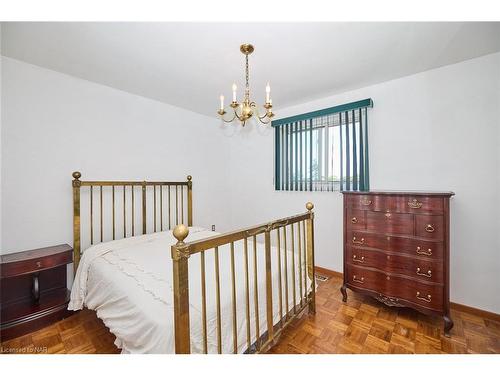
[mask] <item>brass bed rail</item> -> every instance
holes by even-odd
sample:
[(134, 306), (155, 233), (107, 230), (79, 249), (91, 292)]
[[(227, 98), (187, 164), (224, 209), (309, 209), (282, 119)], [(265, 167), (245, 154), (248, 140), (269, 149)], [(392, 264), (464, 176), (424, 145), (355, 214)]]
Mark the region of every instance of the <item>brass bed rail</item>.
[[(186, 181), (177, 182), (153, 181), (82, 181), (80, 172), (76, 171), (72, 173), (73, 203), (73, 228), (74, 242), (73, 249), (74, 253), (73, 260), (75, 274), (78, 267), (82, 249), (81, 226), (81, 189), (88, 186), (89, 192), (88, 207), (89, 211), (90, 245), (104, 241), (106, 234), (104, 229), (106, 221), (110, 229), (109, 240), (113, 240), (137, 235), (166, 230), (185, 222), (191, 227), (193, 221), (192, 206), (192, 177), (188, 175)], [(140, 233), (136, 229), (136, 194), (139, 187), (141, 188), (139, 195), (140, 203)], [(153, 194), (152, 203), (152, 212), (148, 213), (148, 191)], [(110, 212), (104, 212), (104, 202), (111, 200)], [(119, 199), (122, 203), (122, 209), (119, 214), (116, 209), (116, 204)], [(148, 228), (148, 214), (152, 216), (151, 224)], [(98, 234), (95, 229), (97, 223)], [(97, 200), (94, 195), (98, 195)], [(121, 218), (121, 223), (117, 222)]]
[[(171, 247), (173, 266), (175, 353), (191, 353), (189, 286), (189, 257), (200, 252), (201, 296), (201, 311), (203, 342), (203, 352), (208, 353), (206, 293), (206, 280), (205, 251), (214, 251), (214, 268), (216, 284), (215, 288), (217, 321), (217, 352), (222, 354), (219, 252), (219, 247), (229, 244), (231, 273), (231, 287), (233, 352), (237, 353), (238, 349), (235, 274), (234, 254), (236, 241), (243, 241), (245, 270), (244, 274), (246, 319), (246, 352), (264, 352), (274, 345), (284, 328), (308, 306), (309, 313), (315, 314), (314, 234), (314, 222), (313, 203), (306, 203), (307, 212), (301, 214), (192, 242), (184, 242), (189, 233), (188, 227), (182, 224), (175, 227), (173, 233), (178, 242)], [(264, 236), (266, 326), (268, 331), (260, 335), (259, 310), (257, 255), (257, 238), (260, 234)], [(273, 319), (273, 287), (271, 262), (272, 258), (271, 250), (277, 250), (279, 303), (280, 321), (275, 325)], [(250, 286), (248, 243), (250, 238), (253, 242), (254, 294), (254, 322), (250, 321)], [(251, 340), (251, 325), (254, 325), (255, 341)], [(292, 297), (289, 301), (289, 282), (292, 282)], [(299, 291), (299, 301), (296, 300), (296, 287)], [(275, 246), (270, 245), (275, 238)], [(296, 269), (299, 275), (296, 281)]]

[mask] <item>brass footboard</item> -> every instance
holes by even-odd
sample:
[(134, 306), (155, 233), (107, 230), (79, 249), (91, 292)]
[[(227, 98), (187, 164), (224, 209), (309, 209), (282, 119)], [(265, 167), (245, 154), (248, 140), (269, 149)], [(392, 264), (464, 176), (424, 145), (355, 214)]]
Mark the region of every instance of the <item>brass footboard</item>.
[[(175, 329), (175, 353), (191, 353), (189, 282), (189, 257), (200, 252), (202, 344), (204, 354), (208, 352), (207, 323), (207, 306), (205, 252), (213, 251), (215, 267), (215, 288), (217, 323), (216, 332), (217, 352), (222, 354), (221, 309), (220, 292), (219, 246), (230, 245), (226, 250), (230, 252), (232, 318), (232, 345), (234, 354), (238, 352), (237, 320), (235, 274), (235, 244), (238, 240), (243, 242), (245, 270), (244, 274), (246, 318), (246, 352), (264, 352), (274, 345), (282, 331), (307, 307), (310, 313), (315, 314), (314, 239), (314, 222), (313, 203), (306, 203), (307, 212), (290, 217), (192, 242), (184, 242), (189, 233), (188, 227), (184, 225), (175, 226), (173, 233), (178, 242), (171, 249), (173, 264), (174, 319)], [(266, 332), (261, 335), (259, 320), (258, 270), (257, 266), (258, 236), (264, 239), (265, 278)], [(249, 238), (252, 242), (253, 254), (254, 323), (250, 321), (250, 291), (249, 256), (248, 252)], [(279, 321), (276, 325), (273, 320), (273, 289), (277, 286), (279, 297)], [(278, 285), (273, 285), (272, 266), (272, 251), (277, 251)], [(252, 326), (255, 333), (255, 342), (251, 338)], [(289, 296), (289, 283), (292, 283), (292, 296)], [(300, 292), (297, 302), (296, 291)]]

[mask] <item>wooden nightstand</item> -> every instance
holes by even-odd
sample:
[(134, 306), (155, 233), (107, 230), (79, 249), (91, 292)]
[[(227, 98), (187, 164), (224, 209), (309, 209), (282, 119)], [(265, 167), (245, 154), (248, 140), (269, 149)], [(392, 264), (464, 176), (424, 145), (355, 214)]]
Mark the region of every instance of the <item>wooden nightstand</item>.
[(0, 256), (0, 277), (1, 287), (0, 291), (1, 329), (0, 337), (2, 341), (34, 331), (72, 314), (67, 309), (70, 293), (67, 287), (67, 274), (66, 265), (72, 263), (72, 249), (68, 244), (54, 246), (4, 255)]

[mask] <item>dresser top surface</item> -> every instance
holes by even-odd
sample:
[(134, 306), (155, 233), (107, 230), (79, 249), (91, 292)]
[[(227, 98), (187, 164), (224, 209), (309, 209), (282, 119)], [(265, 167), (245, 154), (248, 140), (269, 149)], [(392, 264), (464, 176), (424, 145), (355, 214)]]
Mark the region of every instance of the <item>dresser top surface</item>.
[(431, 196), (450, 197), (456, 194), (451, 191), (410, 191), (388, 190), (371, 190), (369, 191), (342, 191), (343, 194), (364, 195), (395, 195), (406, 196), (404, 195), (413, 196)]
[(53, 246), (48, 247), (25, 251), (8, 254), (2, 255), (0, 257), (0, 263), (3, 264), (23, 261), (40, 258), (53, 256), (53, 255), (66, 252), (68, 251), (72, 251), (72, 247), (67, 244), (63, 244), (59, 245)]

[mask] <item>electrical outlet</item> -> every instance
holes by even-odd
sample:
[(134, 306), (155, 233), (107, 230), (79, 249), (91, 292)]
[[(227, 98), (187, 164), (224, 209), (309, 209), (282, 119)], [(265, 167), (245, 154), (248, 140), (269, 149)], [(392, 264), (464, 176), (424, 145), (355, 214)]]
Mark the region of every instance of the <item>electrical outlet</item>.
[(215, 225), (212, 225), (212, 231), (215, 231)]

